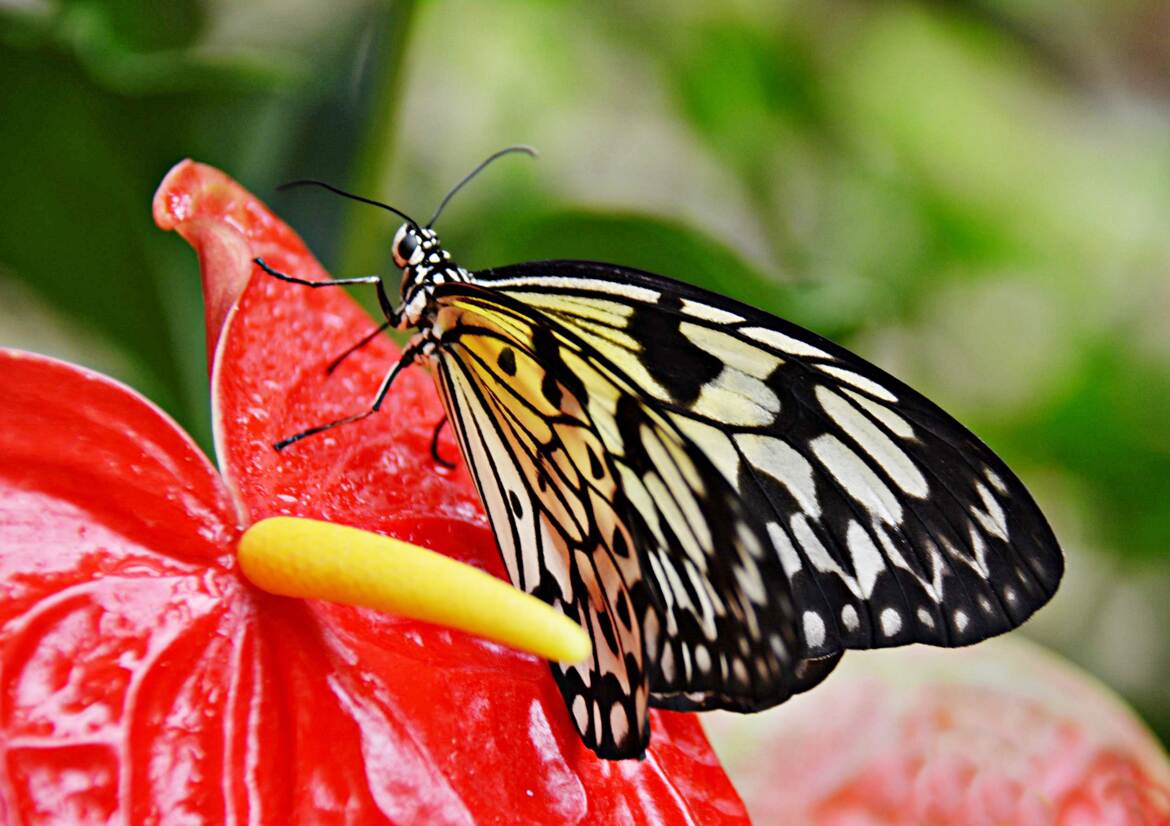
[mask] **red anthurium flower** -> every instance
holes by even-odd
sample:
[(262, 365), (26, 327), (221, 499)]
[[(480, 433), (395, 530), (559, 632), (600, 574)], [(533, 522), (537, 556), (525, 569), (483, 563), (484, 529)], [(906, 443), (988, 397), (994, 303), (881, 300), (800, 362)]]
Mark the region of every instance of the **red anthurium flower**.
[[(747, 815), (693, 716), (659, 712), (645, 761), (601, 762), (579, 742), (545, 662), (466, 634), (366, 609), (266, 595), (240, 577), (235, 551), (243, 526), (283, 513), (355, 526), (423, 545), (502, 576), (502, 564), (466, 472), (446, 472), (429, 457), (430, 432), (442, 414), (428, 375), (416, 369), (401, 377), (381, 414), (275, 453), (270, 445), (285, 435), (363, 409), (397, 351), (385, 340), (375, 341), (327, 378), (322, 366), (373, 326), (342, 290), (309, 290), (254, 274), (250, 259), (258, 254), (283, 271), (314, 279), (325, 275), (294, 233), (226, 175), (187, 161), (170, 172), (155, 198), (155, 221), (180, 232), (200, 253), (205, 292), (218, 472), (166, 415), (129, 389), (90, 371), (38, 356), (0, 350), (0, 749), (0, 821), (217, 823), (744, 822)], [(443, 454), (458, 455), (448, 439)]]

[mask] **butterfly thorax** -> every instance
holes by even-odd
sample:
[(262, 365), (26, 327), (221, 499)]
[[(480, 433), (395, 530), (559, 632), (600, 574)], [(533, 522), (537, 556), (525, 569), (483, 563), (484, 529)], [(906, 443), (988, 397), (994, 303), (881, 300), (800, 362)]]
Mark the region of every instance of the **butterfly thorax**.
[(429, 327), (433, 320), (433, 308), (432, 295), (435, 287), (448, 282), (466, 282), (471, 280), (470, 273), (456, 264), (444, 248), (433, 230), (405, 224), (398, 230), (393, 243), (393, 252), (395, 263), (402, 271), (401, 294), (402, 302), (398, 317), (398, 329), (412, 327), (420, 328)]

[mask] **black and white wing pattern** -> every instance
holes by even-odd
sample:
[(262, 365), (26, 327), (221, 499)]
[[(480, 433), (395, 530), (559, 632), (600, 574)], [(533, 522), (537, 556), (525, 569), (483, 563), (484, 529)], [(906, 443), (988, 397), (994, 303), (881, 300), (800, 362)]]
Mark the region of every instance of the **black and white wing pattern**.
[(919, 642), (947, 646), (967, 645), (1018, 626), (1053, 595), (1063, 572), (1063, 557), (1053, 533), (1026, 488), (978, 438), (917, 392), (841, 347), (785, 321), (732, 300), (649, 273), (588, 262), (549, 262), (518, 265), (475, 274), (478, 283), (544, 315), (552, 326), (569, 330), (610, 364), (618, 365), (634, 385), (638, 403), (659, 413), (686, 438), (692, 452), (704, 455), (737, 495), (743, 509), (761, 523), (769, 552), (760, 579), (727, 554), (718, 564), (748, 594), (780, 573), (790, 586), (805, 655), (820, 657), (848, 648), (868, 648)]
[(586, 628), (597, 647), (591, 662), (553, 669), (583, 739), (603, 757), (640, 754), (648, 739), (647, 708), (757, 710), (777, 703), (825, 678), (846, 648), (870, 648), (918, 642), (947, 646), (967, 645), (1018, 626), (1055, 593), (1064, 562), (1053, 534), (1024, 486), (985, 445), (931, 402), (887, 374), (827, 340), (745, 305), (649, 273), (585, 262), (544, 262), (477, 273), (473, 284), (439, 284), (434, 293), (440, 387), (514, 583), (555, 605)]
[(789, 582), (775, 563), (767, 531), (702, 451), (655, 404), (644, 404), (634, 379), (571, 330), (501, 294), (459, 283), (436, 289), (439, 386), (462, 448), (480, 492), (513, 583), (554, 605), (585, 627), (594, 642), (591, 661), (553, 668), (573, 720), (584, 741), (601, 756), (616, 758), (640, 755), (649, 741), (648, 706), (722, 707), (749, 710), (770, 706), (821, 681), (840, 655), (805, 656)]

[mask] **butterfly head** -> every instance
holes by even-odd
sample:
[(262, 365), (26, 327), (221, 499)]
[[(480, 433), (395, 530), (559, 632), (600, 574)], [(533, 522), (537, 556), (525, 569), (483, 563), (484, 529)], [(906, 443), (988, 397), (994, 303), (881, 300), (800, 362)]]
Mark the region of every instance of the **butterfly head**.
[[(429, 239), (432, 246), (437, 246), (438, 242), (434, 235), (433, 231), (422, 229), (410, 223), (403, 223), (398, 230), (392, 242), (392, 252), (395, 265), (403, 270), (421, 264), (428, 252), (426, 245)], [(430, 238), (424, 237), (424, 232), (429, 233)]]
[(401, 294), (402, 302), (401, 327), (418, 326), (424, 321), (434, 286), (447, 282), (468, 280), (467, 272), (455, 264), (450, 255), (442, 246), (434, 230), (408, 222), (399, 227), (392, 243), (392, 252), (395, 265), (402, 271)]

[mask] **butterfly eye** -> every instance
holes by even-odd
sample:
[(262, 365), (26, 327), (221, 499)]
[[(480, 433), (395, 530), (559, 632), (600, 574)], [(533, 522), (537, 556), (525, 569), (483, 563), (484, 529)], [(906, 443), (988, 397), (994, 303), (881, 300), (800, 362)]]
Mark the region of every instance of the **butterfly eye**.
[(393, 247), (393, 254), (395, 263), (399, 268), (403, 268), (412, 263), (412, 259), (419, 246), (419, 240), (417, 236), (408, 225), (404, 225), (397, 233)]

